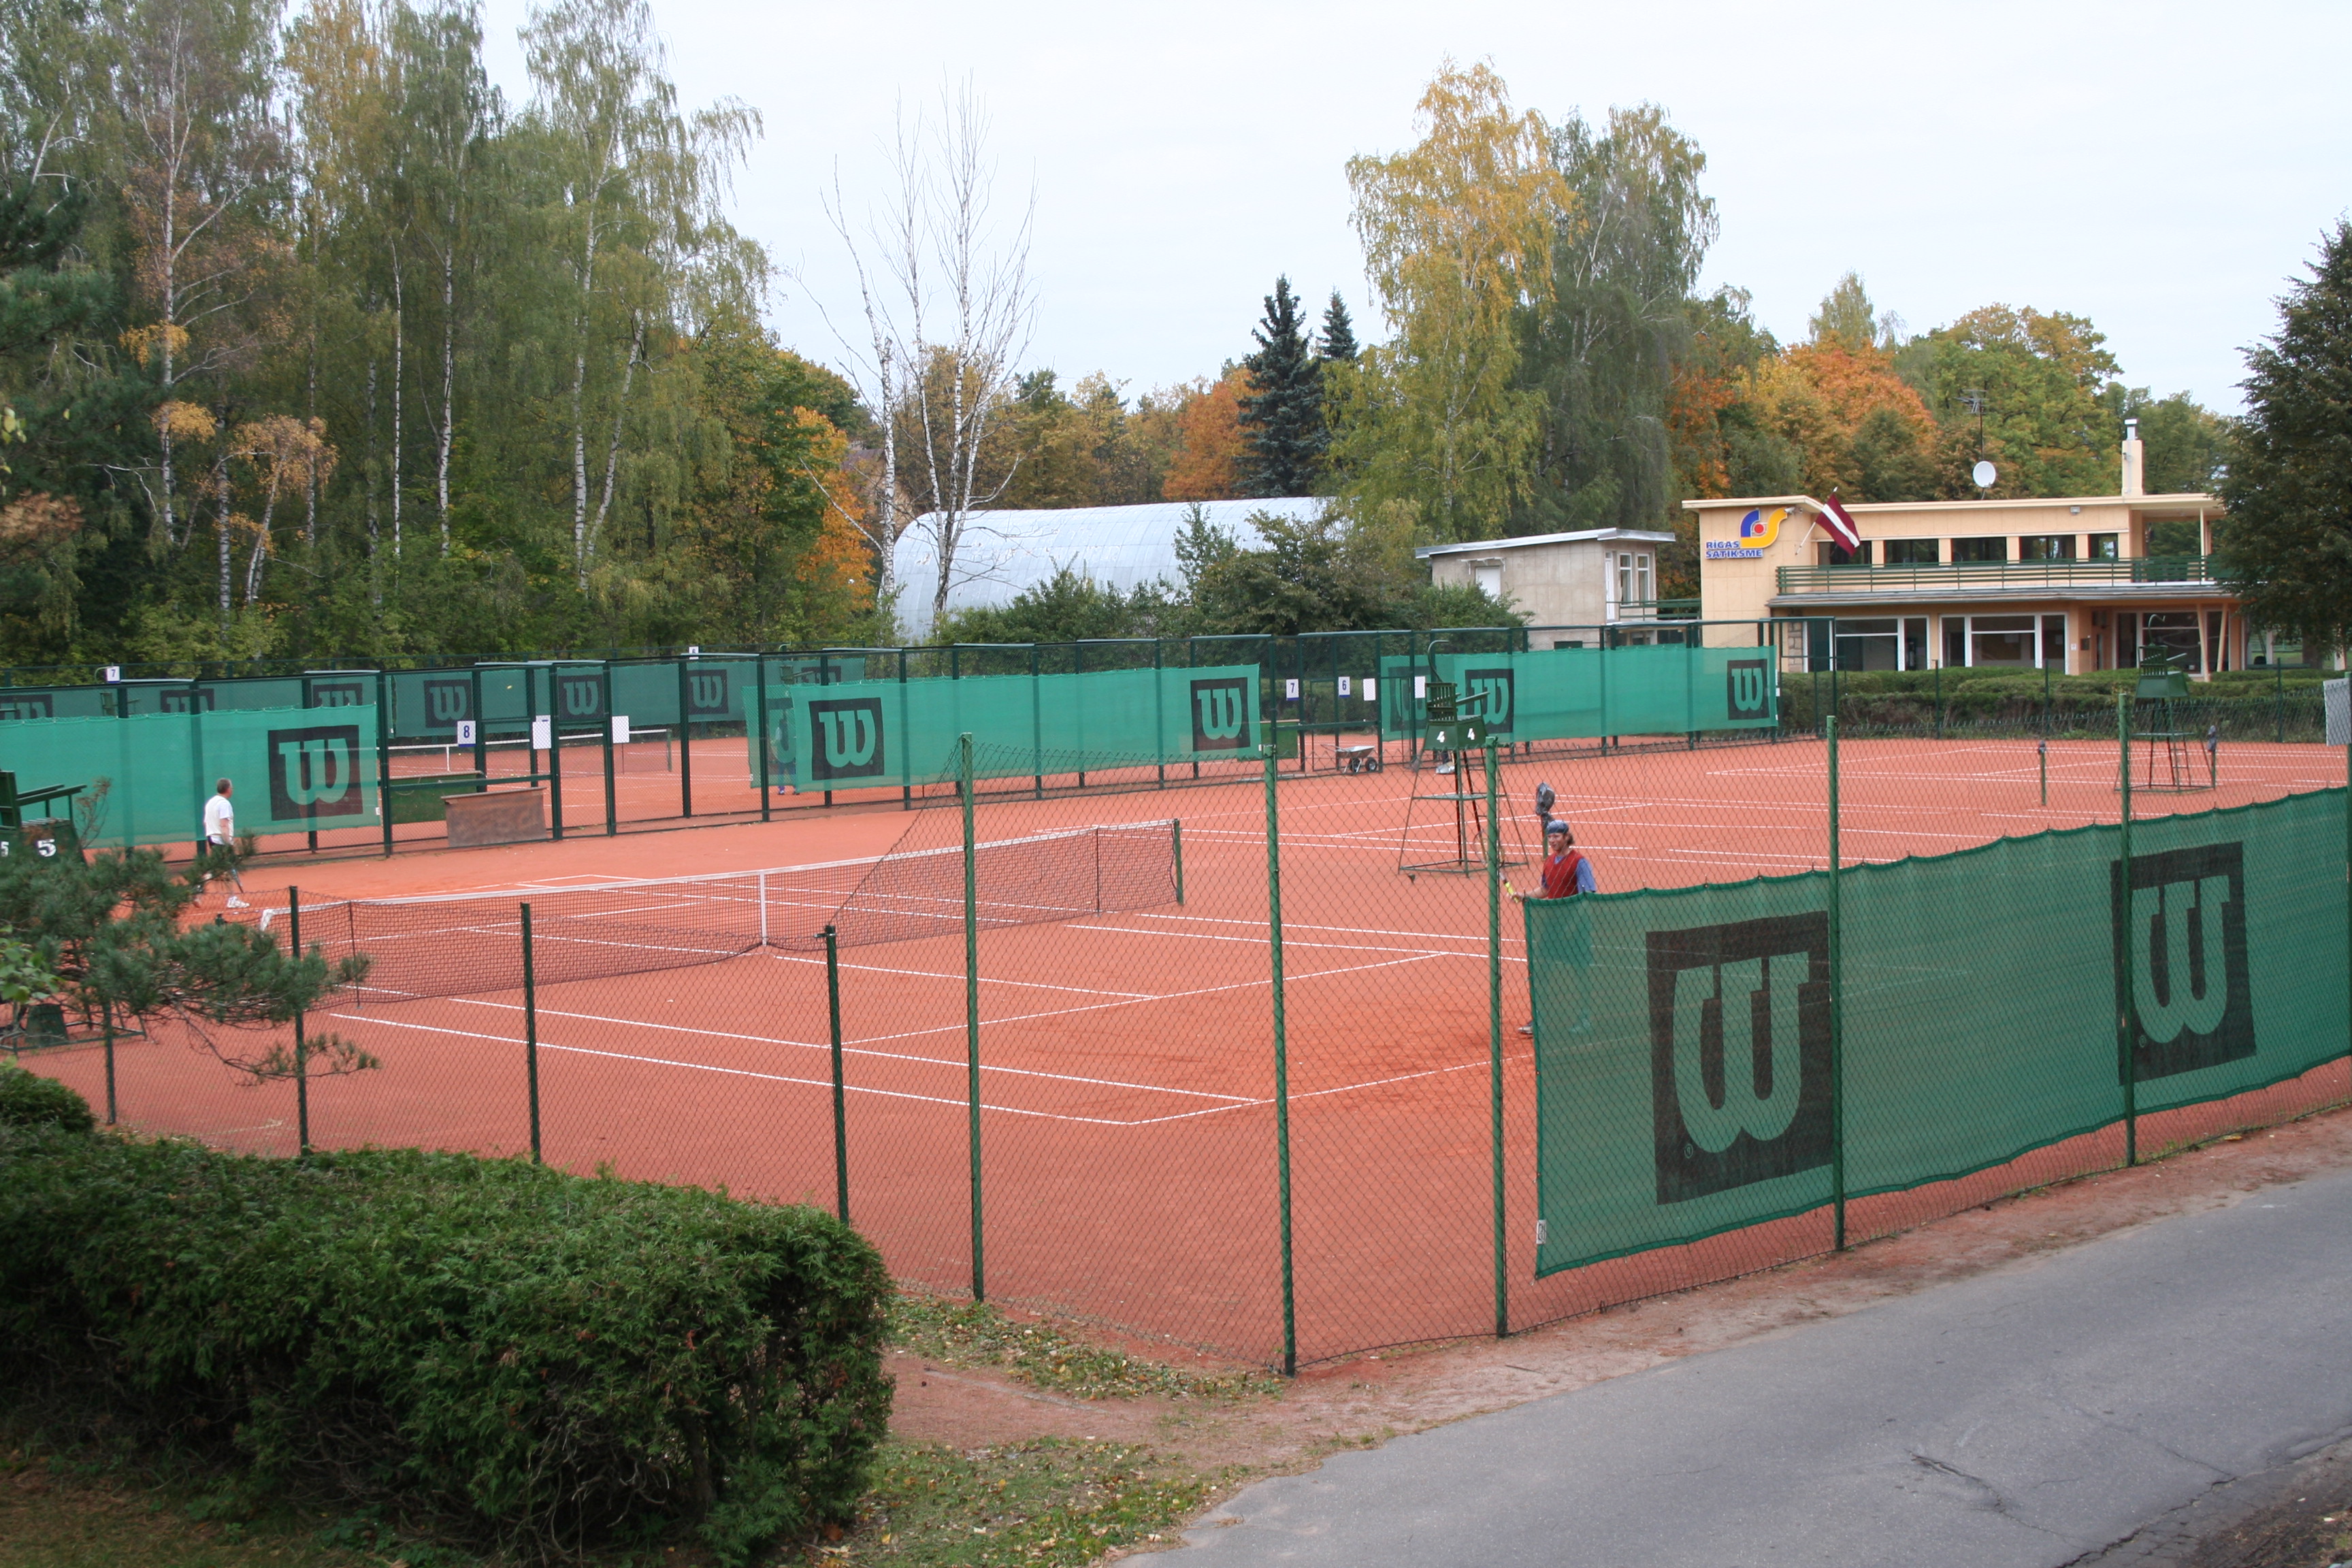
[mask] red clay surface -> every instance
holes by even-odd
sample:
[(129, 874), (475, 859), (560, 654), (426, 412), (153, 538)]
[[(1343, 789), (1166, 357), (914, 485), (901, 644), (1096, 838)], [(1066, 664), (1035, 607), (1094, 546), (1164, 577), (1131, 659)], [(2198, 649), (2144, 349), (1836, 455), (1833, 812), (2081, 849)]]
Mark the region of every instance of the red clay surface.
[[(982, 805), (983, 840), (1091, 824), (1182, 821), (1186, 903), (983, 932), (979, 942), (985, 1263), (989, 1294), (1263, 1362), (1282, 1343), (1264, 800), (1253, 786), (1191, 786)], [(1414, 863), (1451, 853), (1454, 802), (1411, 800), (1415, 776), (1395, 767), (1376, 776), (1286, 775), (1279, 798), (1299, 1354), (1307, 1360), (1370, 1346), (1491, 1331), (1495, 1323), (1484, 879), (1397, 869), (1409, 818)], [(816, 955), (767, 949), (698, 967), (541, 984), (538, 996), (543, 1151), (551, 1163), (830, 1205), (835, 1186), (824, 972)], [(903, 1279), (962, 1289), (971, 1278), (962, 940), (950, 934), (846, 949), (842, 959), (850, 1214)], [(1607, 890), (1796, 872), (1824, 863), (1825, 775), (1817, 742), (1532, 759), (1502, 770), (1514, 838), (1532, 838), (1527, 806), (1538, 778), (1552, 783)], [(521, 1000), (515, 991), (407, 1000), (373, 988), (312, 1019), (374, 1054), (379, 1069), (310, 1085), (311, 1140), (321, 1147), (397, 1142), (509, 1153), (529, 1147)], [(530, 897), (591, 883), (804, 865), (958, 842), (958, 812), (848, 810), (712, 830), (320, 863), (299, 871), (305, 908), (323, 899), (488, 891)], [(2001, 836), (2116, 818), (2112, 745), (2053, 743), (2047, 806), (2032, 742), (1852, 742), (1843, 752), (1843, 844), (1849, 861), (1951, 850)], [(1533, 1282), (1533, 1068), (1527, 1040), (1507, 1032), (1505, 1058), (1510, 1314), (1520, 1326), (1811, 1253), (1829, 1245), (1827, 1217), (1814, 1215)], [(123, 1121), (260, 1152), (293, 1151), (291, 1086), (242, 1087), (191, 1042), (168, 1037), (120, 1047), (116, 1086)], [(1854, 1205), (1853, 1235), (1885, 1231), (2121, 1158), (2119, 1131), (2081, 1138), (1971, 1179)], [(2137, 797), (2140, 814), (2230, 805), (2342, 784), (2342, 759), (2320, 747), (2228, 747), (2219, 791)], [(2286, 1114), (2344, 1095), (2341, 1065), (2259, 1095), (2141, 1121), (2144, 1148)], [(511, 909), (502, 898), (448, 910), (452, 958), (512, 943)], [(36, 1062), (103, 1103), (100, 1054), (80, 1047)], [(1517, 920), (1505, 914), (1506, 1030), (1526, 1017)], [(675, 895), (649, 889), (612, 907), (658, 921)], [(252, 877), (256, 906), (283, 909)], [(1423, 773), (1424, 795), (1454, 781)]]

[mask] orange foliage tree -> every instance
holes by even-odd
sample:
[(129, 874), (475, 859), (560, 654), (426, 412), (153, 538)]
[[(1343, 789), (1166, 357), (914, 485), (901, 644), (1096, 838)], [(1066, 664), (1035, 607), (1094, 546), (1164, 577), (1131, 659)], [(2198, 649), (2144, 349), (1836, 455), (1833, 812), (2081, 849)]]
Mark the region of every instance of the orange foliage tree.
[(1198, 384), (1178, 410), (1177, 419), (1181, 444), (1162, 485), (1162, 498), (1171, 500), (1234, 500), (1241, 495), (1239, 470), (1244, 437), (1239, 422), (1239, 401), (1247, 372), (1236, 367), (1213, 383)]

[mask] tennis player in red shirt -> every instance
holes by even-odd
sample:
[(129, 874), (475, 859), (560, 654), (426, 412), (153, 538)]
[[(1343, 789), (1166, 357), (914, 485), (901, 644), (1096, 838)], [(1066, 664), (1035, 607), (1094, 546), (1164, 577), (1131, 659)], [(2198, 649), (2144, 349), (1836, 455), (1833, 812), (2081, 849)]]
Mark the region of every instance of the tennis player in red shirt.
[[(1591, 862), (1574, 848), (1573, 832), (1565, 819), (1552, 818), (1546, 823), (1546, 856), (1541, 865), (1541, 889), (1533, 894), (1515, 891), (1515, 898), (1553, 900), (1598, 891)], [(1521, 1026), (1520, 1034), (1532, 1036), (1532, 1023)], [(1589, 1028), (1589, 1016), (1579, 1020), (1579, 1029)], [(1589, 945), (1583, 956), (1589, 964)]]

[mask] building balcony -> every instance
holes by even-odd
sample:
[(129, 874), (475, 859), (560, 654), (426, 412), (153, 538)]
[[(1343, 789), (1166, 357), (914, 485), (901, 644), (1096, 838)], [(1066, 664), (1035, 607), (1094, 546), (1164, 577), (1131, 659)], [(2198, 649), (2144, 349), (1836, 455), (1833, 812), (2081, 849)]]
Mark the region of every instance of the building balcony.
[(2184, 556), (2081, 561), (2020, 561), (1946, 563), (1874, 566), (1803, 566), (1777, 568), (1776, 607), (1814, 603), (1823, 605), (1923, 597), (1959, 600), (2009, 598), (2108, 598), (2126, 601), (2228, 593), (2215, 577), (2213, 556)]
[(1623, 600), (1612, 603), (1610, 608), (1612, 623), (1659, 621), (1691, 621), (1699, 618), (1701, 600), (1696, 597), (1683, 598)]

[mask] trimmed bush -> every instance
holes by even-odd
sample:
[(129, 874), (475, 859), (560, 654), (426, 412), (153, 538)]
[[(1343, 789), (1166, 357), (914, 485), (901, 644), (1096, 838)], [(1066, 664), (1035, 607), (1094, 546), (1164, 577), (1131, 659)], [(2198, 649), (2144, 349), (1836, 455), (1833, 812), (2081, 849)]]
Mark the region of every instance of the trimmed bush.
[(845, 1226), (814, 1209), (750, 1205), (696, 1189), (567, 1175), (525, 1163), (400, 1150), (321, 1154), (299, 1163), (227, 1155), (184, 1142), (136, 1143), (37, 1128), (0, 1128), (0, 1293), (19, 1313), (0, 1350), (0, 1384), (45, 1385), (151, 1431), (229, 1443), (252, 1480), (348, 1500), (385, 1500), (481, 1543), (540, 1560), (686, 1528), (724, 1563), (852, 1512), (890, 1405), (880, 1358), (889, 1281), (875, 1249)]
[(95, 1126), (95, 1118), (86, 1100), (69, 1087), (12, 1064), (0, 1065), (0, 1126), (54, 1126), (70, 1132), (89, 1132)]

